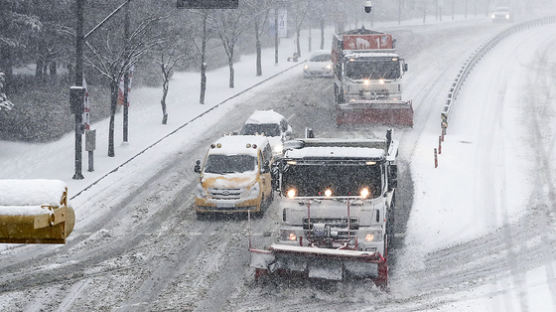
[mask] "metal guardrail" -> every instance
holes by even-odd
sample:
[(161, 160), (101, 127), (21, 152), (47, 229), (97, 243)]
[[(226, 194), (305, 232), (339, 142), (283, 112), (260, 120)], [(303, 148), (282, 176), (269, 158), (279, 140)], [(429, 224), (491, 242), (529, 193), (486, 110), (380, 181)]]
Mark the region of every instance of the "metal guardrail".
[(496, 46), (499, 42), (515, 33), (535, 27), (556, 23), (556, 15), (532, 20), (515, 25), (501, 32), (477, 49), (465, 62), (462, 66), (453, 83), (448, 94), (446, 103), (441, 111), (441, 121), (442, 135), (445, 135), (448, 124), (451, 108), (457, 101), (458, 96), (467, 78), (474, 68), (486, 54)]

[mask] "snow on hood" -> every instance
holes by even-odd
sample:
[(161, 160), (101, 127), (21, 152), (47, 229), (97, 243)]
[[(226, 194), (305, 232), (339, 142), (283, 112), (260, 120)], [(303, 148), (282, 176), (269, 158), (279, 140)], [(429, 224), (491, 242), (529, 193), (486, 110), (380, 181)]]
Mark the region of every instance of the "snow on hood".
[(47, 208), (43, 208), (40, 206), (0, 206), (0, 215), (5, 216), (30, 216), (46, 214), (50, 214), (51, 212)]
[(249, 117), (245, 123), (248, 124), (269, 124), (267, 123), (276, 124), (280, 124), (281, 120), (286, 118), (284, 118), (284, 116), (272, 110), (262, 111), (257, 110)]
[(250, 186), (256, 182), (256, 171), (249, 171), (241, 173), (226, 174), (220, 175), (221, 174), (204, 173), (203, 176), (201, 184), (205, 187), (210, 188), (244, 188)]
[(9, 206), (13, 207), (20, 206), (39, 206), (44, 205), (59, 206), (62, 196), (65, 191), (66, 185), (63, 181), (57, 180), (43, 180), (39, 179), (33, 180), (24, 180), (7, 179), (3, 180), (0, 180), (0, 206)]
[[(252, 147), (254, 143), (259, 148), (264, 148), (264, 147), (268, 141), (267, 137), (263, 136), (247, 135), (235, 135), (233, 136), (225, 136), (218, 139), (213, 144), (216, 148), (209, 148), (208, 154), (211, 155), (215, 154), (222, 155), (237, 155), (241, 154), (250, 155), (256, 157), (258, 156), (258, 149)], [(250, 147), (246, 147), (248, 143)]]

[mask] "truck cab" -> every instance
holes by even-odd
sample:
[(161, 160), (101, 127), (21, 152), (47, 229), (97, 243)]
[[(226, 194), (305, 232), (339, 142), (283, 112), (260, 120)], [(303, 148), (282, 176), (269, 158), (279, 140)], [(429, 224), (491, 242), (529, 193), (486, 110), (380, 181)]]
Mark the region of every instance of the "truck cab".
[(272, 161), (272, 151), (267, 138), (263, 136), (242, 135), (224, 136), (212, 143), (208, 148), (205, 158), (196, 162), (194, 171), (200, 174), (199, 184), (197, 185), (195, 201), (195, 209), (198, 216), (203, 216), (209, 213), (221, 213), (225, 214), (243, 212), (262, 213), (271, 202), (273, 197), (272, 183), (270, 173), (270, 165)]
[(413, 127), (413, 110), (411, 101), (402, 99), (402, 85), (404, 73), (408, 70), (408, 65), (396, 52), (392, 35), (361, 28), (334, 35), (331, 54), (333, 63), (334, 77), (334, 94), (336, 106), (337, 125), (367, 123), (407, 126)]
[(297, 139), (285, 143), (283, 157), (275, 162), (277, 187), (281, 195), (280, 206), (282, 220), (275, 242), (267, 252), (252, 249), (252, 265), (258, 269), (268, 271), (283, 269), (307, 274), (309, 278), (342, 279), (346, 274), (372, 278), (380, 284), (387, 283), (387, 259), (389, 242), (393, 236), (395, 197), (394, 193), (397, 185), (397, 168), (396, 161), (398, 142), (391, 139), (391, 129), (385, 139), (323, 139), (319, 138)]

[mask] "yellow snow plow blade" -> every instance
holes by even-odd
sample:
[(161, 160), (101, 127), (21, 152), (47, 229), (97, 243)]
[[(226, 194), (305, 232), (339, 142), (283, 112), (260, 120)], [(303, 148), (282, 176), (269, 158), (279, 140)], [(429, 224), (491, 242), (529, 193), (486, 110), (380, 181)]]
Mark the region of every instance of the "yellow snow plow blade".
[(68, 204), (67, 189), (63, 181), (51, 180), (0, 180), (0, 243), (23, 243), (27, 244), (36, 243), (53, 244), (51, 243), (61, 244), (65, 243), (66, 239), (73, 229), (75, 221), (75, 212)]

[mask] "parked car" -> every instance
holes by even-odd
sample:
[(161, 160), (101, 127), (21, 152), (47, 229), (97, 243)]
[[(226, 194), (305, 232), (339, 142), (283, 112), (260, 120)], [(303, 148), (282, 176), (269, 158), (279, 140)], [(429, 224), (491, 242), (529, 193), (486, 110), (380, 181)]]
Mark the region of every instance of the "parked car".
[(315, 77), (333, 77), (332, 63), (331, 59), (331, 55), (330, 51), (322, 50), (317, 51), (313, 52), (304, 66), (304, 78)]

